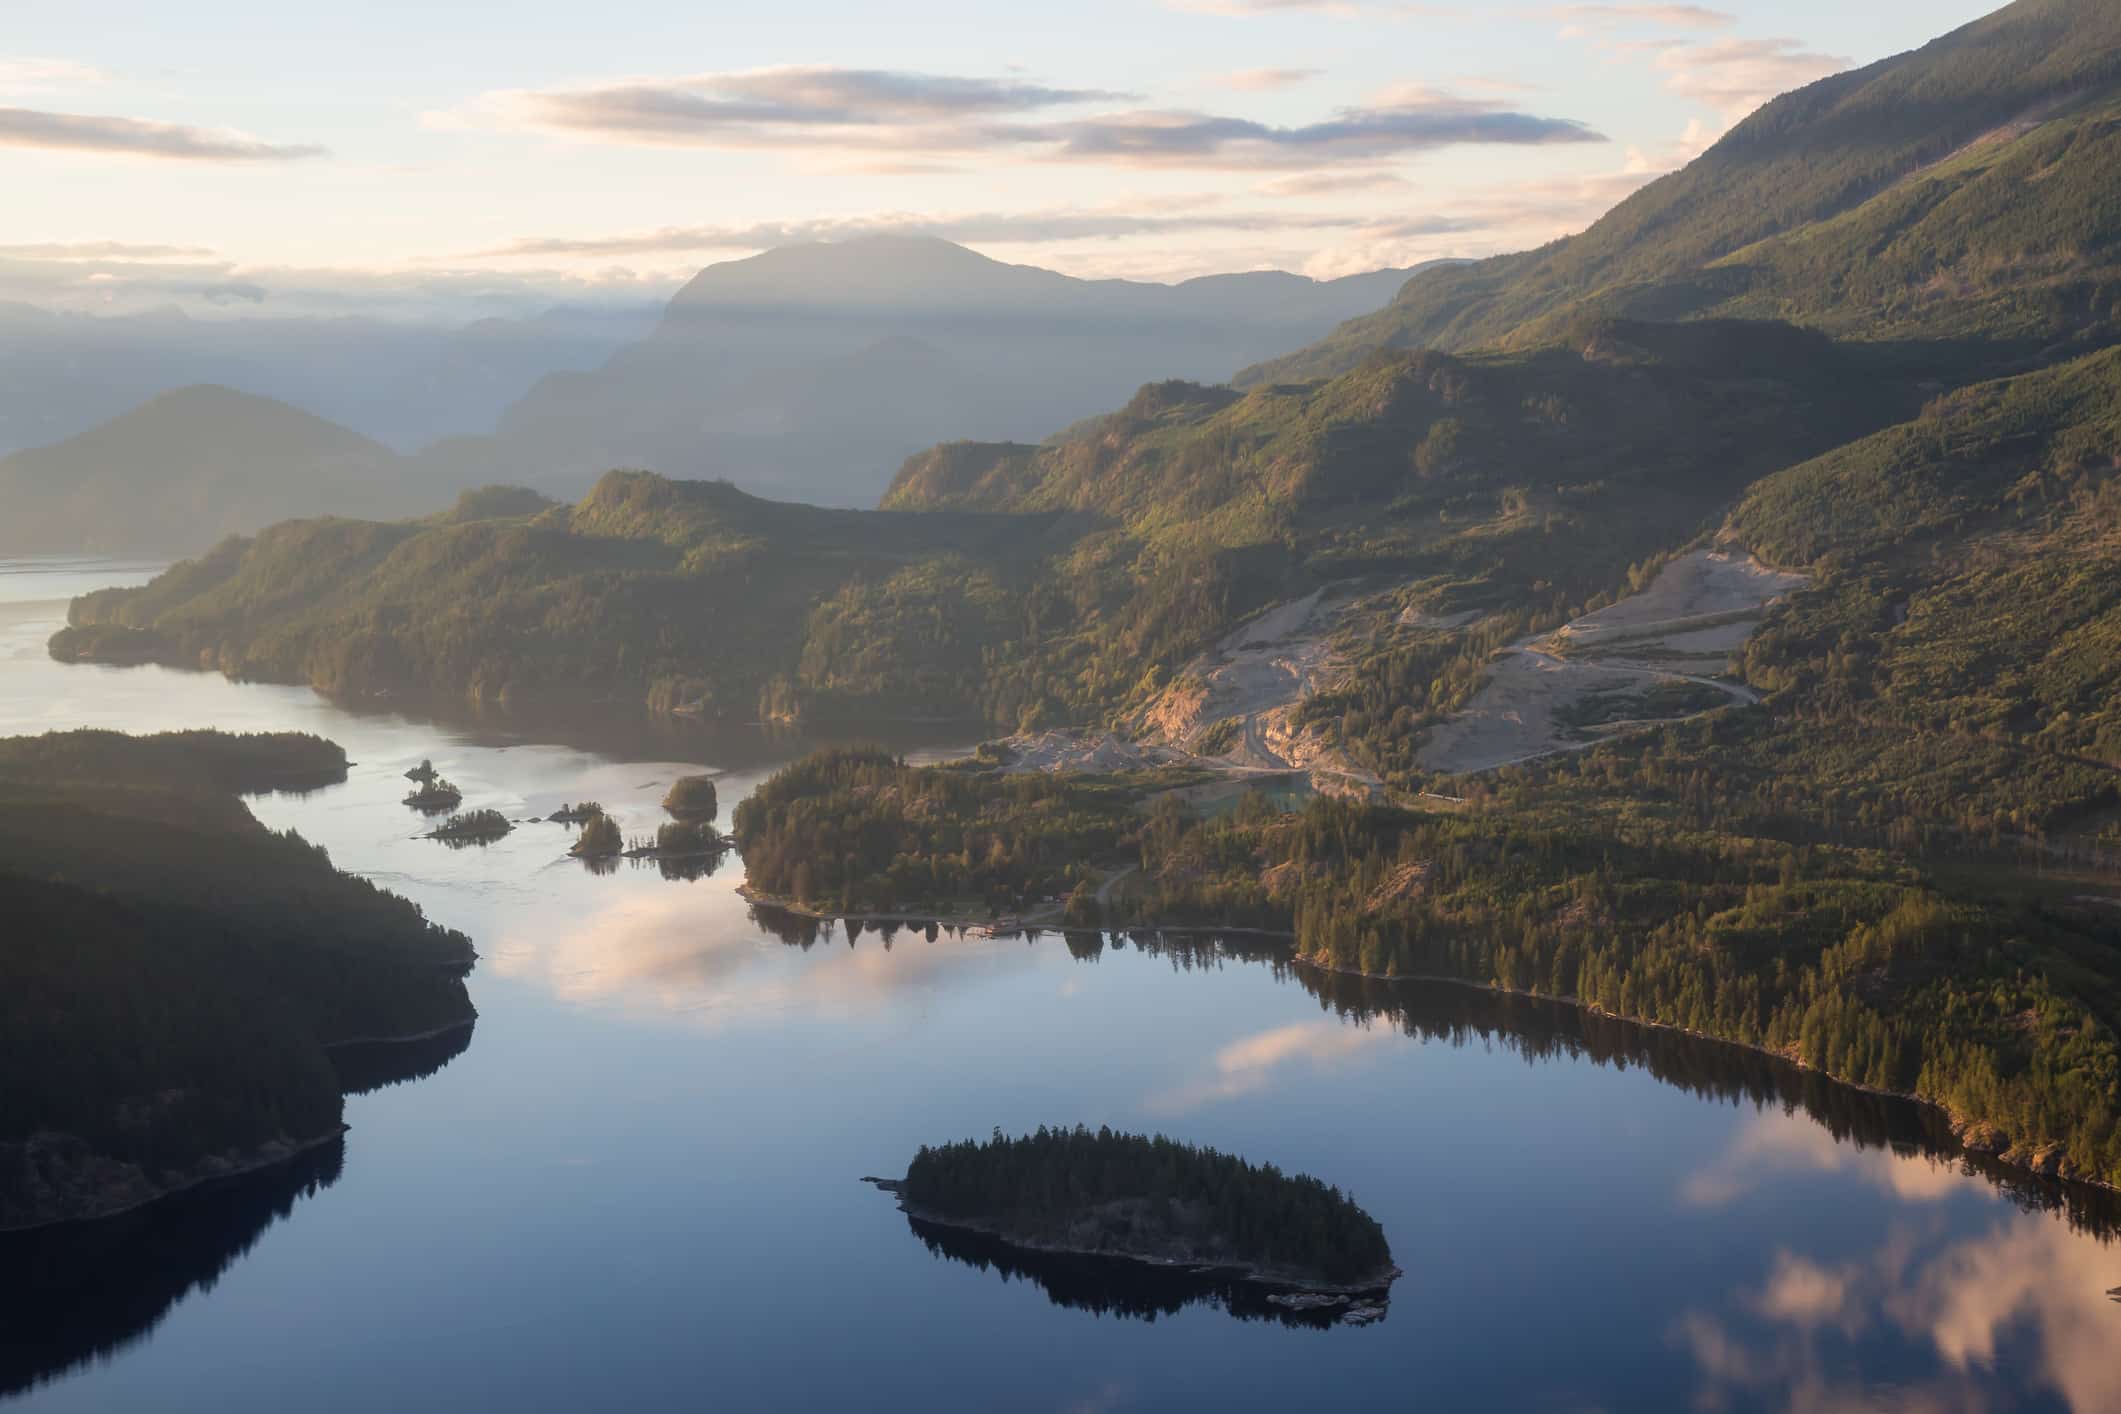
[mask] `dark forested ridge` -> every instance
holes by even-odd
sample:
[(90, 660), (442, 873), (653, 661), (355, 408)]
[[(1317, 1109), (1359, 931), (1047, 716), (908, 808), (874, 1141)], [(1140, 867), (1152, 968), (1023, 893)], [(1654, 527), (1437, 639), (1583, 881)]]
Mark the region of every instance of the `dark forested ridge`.
[(882, 750), (836, 749), (812, 754), (776, 773), (735, 809), (731, 826), (752, 888), (805, 906), (847, 912), (919, 909), (1010, 911), (1096, 878), (1100, 862), (1114, 855), (1133, 818), (1129, 807), (1145, 787), (1042, 775), (996, 777), (965, 769), (917, 768)]
[(1277, 1168), (1165, 1138), (1043, 1126), (1030, 1135), (921, 1147), (896, 1189), (910, 1214), (979, 1228), (1025, 1246), (1247, 1268), (1267, 1277), (1351, 1287), (1382, 1286), (1397, 1274), (1382, 1228), (1340, 1191), (1306, 1175), (1286, 1175)]
[(0, 1227), (93, 1215), (143, 1201), (173, 1186), (288, 1154), (339, 1129), (342, 1086), (325, 1048), (338, 1043), (417, 1035), (468, 1025), (474, 1015), (461, 978), (474, 958), (468, 939), (425, 920), (414, 905), (334, 869), (318, 847), (261, 826), (233, 793), (334, 780), (345, 770), (339, 747), (309, 736), (188, 733), (136, 738), (107, 732), (78, 732), (0, 741), (0, 983), (0, 1212)]

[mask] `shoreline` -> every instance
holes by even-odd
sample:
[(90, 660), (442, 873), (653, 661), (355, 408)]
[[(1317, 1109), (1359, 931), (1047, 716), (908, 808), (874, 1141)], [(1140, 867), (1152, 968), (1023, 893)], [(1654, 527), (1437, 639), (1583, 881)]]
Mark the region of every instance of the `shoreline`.
[(898, 1209), (911, 1219), (940, 1228), (992, 1237), (1018, 1250), (1052, 1256), (1080, 1256), (1135, 1263), (1168, 1272), (1210, 1278), (1219, 1277), (1243, 1281), (1280, 1291), (1344, 1297), (1388, 1296), (1391, 1284), (1406, 1273), (1396, 1264), (1373, 1279), (1359, 1283), (1337, 1284), (1274, 1272), (1250, 1263), (1167, 1259), (1139, 1253), (1039, 1242), (1015, 1236), (991, 1223), (946, 1217), (908, 1204), (901, 1191), (903, 1180), (866, 1177), (859, 1180), (895, 1197)]
[[(1669, 1032), (1700, 1041), (1738, 1048), (1823, 1078), (1852, 1091), (1920, 1106), (1942, 1116), (1959, 1149), (1956, 1156), (1972, 1156), (2038, 1179), (2110, 1193), (2121, 1193), (2121, 1184), (2042, 1168), (2029, 1161), (2036, 1155), (2061, 1147), (2054, 1141), (2043, 1142), (2016, 1158), (2007, 1157), (2021, 1150), (2015, 1139), (1995, 1124), (1963, 1116), (1947, 1104), (1918, 1092), (1886, 1089), (1848, 1079), (1790, 1054), (1756, 1043), (1613, 1011), (1578, 997), (1512, 988), (1439, 974), (1382, 974), (1328, 964), (1291, 950), (1290, 963), (1323, 972), (1383, 983), (1442, 984), (1490, 994), (1569, 1006), (1587, 1014), (1637, 1027)], [(1041, 926), (1028, 919), (1018, 920), (1014, 928), (1002, 929), (990, 923), (954, 924), (939, 915), (869, 915), (825, 913), (781, 902), (743, 887), (737, 891), (751, 902), (768, 904), (824, 923), (848, 916), (862, 922), (933, 923), (996, 935)], [(1296, 941), (1295, 930), (1194, 924), (1106, 923), (1082, 930), (1109, 933), (1148, 932), (1212, 936), (1240, 935)], [(1966, 1136), (1984, 1129), (2013, 1141), (1991, 1149), (1966, 1143)]]
[(1963, 1155), (1971, 1155), (2041, 1179), (2114, 1193), (2121, 1192), (2121, 1186), (2103, 1180), (2044, 1171), (2027, 1162), (2005, 1158), (2016, 1146), (1990, 1150), (1967, 1145), (1963, 1134), (1983, 1126), (2000, 1133), (1994, 1125), (1965, 1118), (1945, 1104), (1916, 1092), (1891, 1090), (1850, 1080), (1789, 1054), (1759, 1044), (1611, 1011), (1579, 998), (1511, 988), (1442, 975), (1424, 974), (1387, 975), (1334, 966), (1295, 954), (1293, 963), (1323, 972), (1385, 983), (1443, 984), (1503, 996), (1570, 1006), (1588, 1014), (1642, 1028), (1665, 1031), (1710, 1043), (1738, 1048), (1822, 1077), (1848, 1090), (1925, 1107), (1944, 1117)]
[[(117, 1207), (66, 1217), (0, 1226), (0, 1239), (76, 1226), (99, 1223), (138, 1212), (171, 1198), (219, 1183), (240, 1180), (292, 1162), (317, 1149), (344, 1138), (352, 1128), (343, 1121), (329, 1131), (307, 1138), (283, 1141), (290, 1145), (285, 1151), (266, 1155), (259, 1152), (283, 1140), (267, 1140), (249, 1158), (221, 1171), (193, 1176)], [(326, 1052), (360, 1046), (384, 1046), (408, 1044), (434, 1039), (472, 1028), (478, 1020), (475, 1016), (424, 1031), (383, 1037), (357, 1037), (322, 1044)]]
[(322, 1048), (327, 1051), (360, 1046), (382, 1046), (408, 1044), (437, 1038), (474, 1027), (478, 1018), (474, 1015), (420, 1032), (383, 1036), (362, 1036), (323, 1043)]
[(342, 1140), (352, 1127), (342, 1122), (332, 1130), (306, 1139), (286, 1141), (291, 1145), (286, 1152), (252, 1159), (220, 1172), (198, 1175), (121, 1206), (90, 1213), (23, 1224), (0, 1226), (0, 1239), (9, 1239), (22, 1235), (104, 1222), (138, 1212), (171, 1198), (220, 1183), (237, 1181), (291, 1162), (325, 1145)]

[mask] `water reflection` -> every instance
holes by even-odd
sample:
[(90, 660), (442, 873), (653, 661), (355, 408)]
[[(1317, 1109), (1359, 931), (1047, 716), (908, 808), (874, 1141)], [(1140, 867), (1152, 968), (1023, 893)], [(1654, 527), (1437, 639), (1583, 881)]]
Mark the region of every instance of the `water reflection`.
[[(334, 1184), (343, 1172), (346, 1140), (337, 1137), (274, 1167), (178, 1194), (118, 1217), (0, 1237), (0, 1399), (34, 1388), (86, 1363), (105, 1358), (147, 1337), (179, 1302), (196, 1290), (207, 1290), (302, 1200)], [(469, 1022), (417, 1041), (360, 1044), (334, 1048), (330, 1054), (344, 1094), (357, 1095), (430, 1077), (468, 1049), (474, 1028)]]
[[(1256, 965), (1311, 995), (1336, 1022), (1286, 1025), (1240, 1038), (1216, 1051), (1201, 1074), (1177, 1087), (1152, 1093), (1144, 1106), (1153, 1113), (1176, 1114), (1258, 1092), (1291, 1066), (1318, 1071), (1345, 1068), (1393, 1032), (1424, 1041), (1498, 1048), (1531, 1064), (1572, 1061), (1620, 1070), (1641, 1068), (1668, 1086), (1717, 1101), (1751, 1103), (1762, 1113), (1715, 1163), (1681, 1178), (1678, 1199), (1696, 1208), (1724, 1206), (1788, 1172), (1854, 1173), (1902, 1200), (1926, 1201), (1958, 1191), (2000, 1191), (2025, 1212), (2059, 1214), (2070, 1227), (2109, 1241), (2121, 1233), (2121, 1193), (2033, 1174), (1963, 1149), (1940, 1111), (1910, 1101), (1859, 1089), (1750, 1048), (1632, 1023), (1562, 1003), (1447, 983), (1382, 980), (1296, 964), (1286, 941), (1257, 936), (1135, 932), (1102, 934), (1094, 947), (1081, 932), (1063, 935), (1070, 958), (1094, 964), (1109, 949), (1129, 947), (1185, 971)], [(821, 920), (754, 905), (752, 918), (783, 942), (803, 949), (843, 935), (850, 951), (867, 930), (885, 951), (902, 927), (933, 941), (938, 925), (866, 925), (855, 919)], [(866, 974), (892, 986), (911, 985), (922, 978), (879, 966)], [(1036, 945), (1040, 931), (1016, 935)]]
[(1766, 1283), (1736, 1291), (1724, 1309), (1691, 1311), (1678, 1322), (1673, 1338), (1694, 1359), (1700, 1382), (1697, 1403), (1712, 1408), (1768, 1406), (1802, 1410), (1877, 1407), (1857, 1356), (1864, 1348), (1895, 1341), (1934, 1352), (1941, 1374), (1911, 1381), (1892, 1392), (1894, 1409), (1975, 1409), (2018, 1405), (2030, 1390), (2052, 1390), (2065, 1408), (2086, 1413), (2121, 1409), (2121, 1311), (2096, 1299), (2121, 1267), (2114, 1249), (2042, 1216), (2019, 1213), (1970, 1239), (1937, 1241), (1918, 1227), (1900, 1224), (1869, 1253), (1847, 1260), (1817, 1259), (1786, 1248), (1777, 1252)]
[(1299, 1067), (1315, 1078), (1346, 1069), (1350, 1061), (1392, 1035), (1388, 1029), (1364, 1023), (1350, 1025), (1332, 1020), (1288, 1024), (1255, 1033), (1223, 1046), (1215, 1053), (1205, 1074), (1178, 1087), (1151, 1095), (1143, 1107), (1154, 1115), (1182, 1115), (1208, 1104), (1240, 1098), (1268, 1087), (1280, 1072)]
[(436, 1073), (469, 1048), (476, 1023), (470, 1021), (418, 1040), (351, 1044), (331, 1048), (329, 1055), (344, 1095), (355, 1096), (427, 1078)]
[(272, 1169), (183, 1194), (115, 1218), (0, 1238), (0, 1392), (0, 1399), (33, 1389), (89, 1362), (103, 1360), (147, 1337), (177, 1304), (195, 1291), (208, 1290), (272, 1225), (291, 1214), (298, 1203), (338, 1180), (345, 1160), (343, 1140), (334, 1140)]
[[(976, 984), (979, 979), (1036, 965), (1031, 946), (953, 950), (961, 935), (938, 927), (818, 920), (776, 909), (754, 909), (762, 933), (705, 922), (691, 890), (616, 891), (607, 906), (556, 930), (549, 919), (534, 919), (497, 937), (488, 962), (499, 976), (534, 978), (564, 1002), (610, 1006), (633, 1015), (682, 1018), (706, 1028), (795, 1014), (836, 1017), (888, 1012), (910, 993)], [(789, 958), (787, 948), (812, 956)]]
[[(1092, 1255), (1035, 1252), (1017, 1248), (991, 1235), (938, 1225), (907, 1214), (908, 1227), (936, 1257), (996, 1274), (1003, 1282), (1024, 1281), (1039, 1288), (1055, 1306), (1150, 1323), (1194, 1305), (1222, 1310), (1234, 1318), (1321, 1329), (1340, 1323), (1340, 1309), (1294, 1310), (1270, 1301), (1270, 1289), (1228, 1276)], [(1388, 1303), (1380, 1299), (1367, 1303), (1388, 1312)]]

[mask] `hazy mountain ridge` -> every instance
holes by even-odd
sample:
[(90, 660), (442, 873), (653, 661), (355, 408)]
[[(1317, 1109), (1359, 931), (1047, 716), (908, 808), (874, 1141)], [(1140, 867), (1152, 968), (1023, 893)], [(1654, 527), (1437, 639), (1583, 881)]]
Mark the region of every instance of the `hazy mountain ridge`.
[(377, 442), (286, 404), (220, 387), (196, 386), (167, 393), (101, 426), (52, 446), (24, 450), (0, 461), (0, 499), (8, 513), (0, 525), (0, 548), (20, 553), (64, 549), (104, 553), (177, 552), (212, 544), (223, 536), (297, 514), (398, 515), (429, 507), (441, 495), (415, 479), (410, 464)]
[(457, 328), (358, 318), (297, 318), (259, 314), (193, 318), (175, 308), (122, 315), (92, 315), (0, 302), (0, 454), (66, 440), (173, 389), (203, 384), (222, 385), (288, 403), (349, 427), (404, 454), (448, 436), (487, 432), (505, 407), (536, 379), (557, 369), (597, 367), (616, 348), (650, 330), (660, 313), (654, 306), (558, 307), (532, 317), (483, 319)]
[(845, 505), (872, 505), (903, 458), (944, 437), (1035, 439), (1120, 401), (1147, 379), (1177, 375), (1219, 381), (1252, 357), (1300, 342), (1387, 297), (1406, 273), (1386, 270), (1322, 283), (1280, 272), (1211, 276), (1171, 286), (1118, 280), (1089, 281), (991, 259), (932, 237), (874, 237), (784, 248), (707, 267), (675, 296), (653, 334), (616, 352), (600, 370), (547, 377), (504, 413), (495, 436), (433, 449), (426, 459), (444, 479), (521, 481), (563, 494), (578, 494), (607, 466), (643, 466), (671, 476), (724, 478), (764, 495)]

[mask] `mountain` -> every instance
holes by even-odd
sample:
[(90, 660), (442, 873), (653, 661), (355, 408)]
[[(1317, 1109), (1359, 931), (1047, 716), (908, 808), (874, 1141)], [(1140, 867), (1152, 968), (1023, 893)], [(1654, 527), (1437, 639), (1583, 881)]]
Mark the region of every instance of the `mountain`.
[[(646, 472), (610, 472), (573, 508), (504, 505), (416, 522), (379, 523), (337, 519), (286, 522), (175, 567), (138, 594), (100, 594), (78, 601), (51, 650), (57, 657), (209, 663), (248, 677), (309, 683), (330, 693), (460, 697), (528, 711), (583, 705), (674, 710), (739, 720), (792, 715), (800, 705), (830, 716), (837, 699), (865, 717), (962, 715), (976, 699), (983, 647), (1007, 638), (1012, 611), (1043, 562), (1085, 533), (1088, 518), (839, 510), (761, 500), (723, 482), (673, 482)], [(804, 663), (830, 662), (832, 672), (802, 694), (791, 683)]]
[(0, 550), (182, 553), (299, 513), (391, 515), (427, 508), (425, 490), (412, 482), (406, 462), (378, 443), (286, 404), (219, 387), (199, 386), (164, 394), (113, 420), (55, 445), (18, 452), (0, 461), (0, 501), (9, 512), (0, 524)]
[(1443, 355), (1387, 355), (1322, 386), (1237, 393), (1187, 384), (1152, 384), (1122, 411), (1041, 446), (964, 444), (910, 462), (879, 511), (834, 510), (761, 500), (726, 484), (611, 472), (572, 510), (466, 523), (292, 522), (226, 545), (143, 588), (79, 600), (61, 656), (212, 658), (230, 672), (356, 694), (421, 692), (525, 702), (586, 697), (632, 708), (679, 705), (745, 720), (758, 713), (855, 720), (894, 715), (982, 717), (1002, 725), (1100, 718), (1160, 687), (1201, 644), (1258, 607), (1355, 576), (1446, 585), (1468, 604), (1585, 599), (1722, 512), (1750, 481), (1919, 408), (1920, 391), (1812, 334), (1777, 325), (1635, 326), (1606, 322), (1576, 348), (1474, 361)]
[(786, 247), (705, 268), (674, 297), (650, 337), (619, 350), (598, 370), (548, 375), (505, 412), (492, 439), (457, 439), (426, 454), (438, 477), (459, 483), (507, 478), (574, 495), (609, 466), (641, 466), (672, 476), (724, 478), (760, 494), (839, 505), (871, 504), (903, 458), (943, 437), (1037, 438), (1121, 400), (1146, 379), (1172, 375), (1219, 380), (1247, 361), (1302, 342), (1385, 300), (1407, 273), (1389, 270), (1324, 282), (1278, 272), (1213, 276), (1171, 286), (1116, 280), (1089, 281), (993, 260), (937, 238), (873, 237)]
[(554, 371), (596, 367), (618, 347), (650, 329), (659, 313), (652, 305), (558, 307), (530, 317), (483, 319), (459, 328), (361, 317), (191, 316), (173, 307), (120, 315), (89, 315), (0, 301), (0, 454), (68, 439), (165, 392), (198, 384), (224, 385), (293, 404), (350, 427), (403, 453), (448, 437), (489, 431), (503, 409), (537, 379)]
[(1372, 348), (1522, 346), (1552, 339), (1555, 328), (1586, 308), (1655, 320), (1741, 315), (1790, 319), (1852, 338), (1981, 341), (1997, 359), (2044, 360), (2041, 350), (2090, 346), (2107, 337), (2121, 292), (2121, 200), (2111, 175), (2121, 168), (2121, 9), (2105, 0), (2021, 0), (1911, 52), (1828, 78), (1770, 101), (1686, 167), (1645, 186), (1582, 233), (1532, 251), (1417, 273), (1388, 307), (1347, 324), (1316, 345), (1243, 371), (1239, 385), (1313, 378), (1349, 368)]

